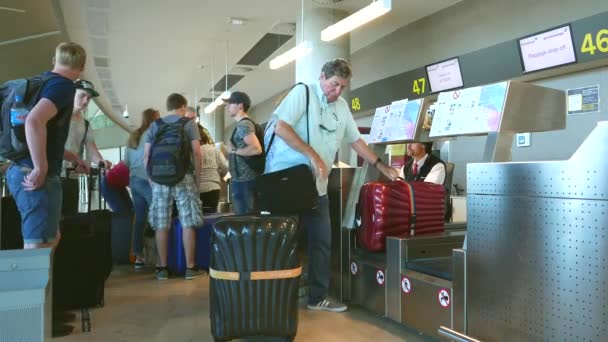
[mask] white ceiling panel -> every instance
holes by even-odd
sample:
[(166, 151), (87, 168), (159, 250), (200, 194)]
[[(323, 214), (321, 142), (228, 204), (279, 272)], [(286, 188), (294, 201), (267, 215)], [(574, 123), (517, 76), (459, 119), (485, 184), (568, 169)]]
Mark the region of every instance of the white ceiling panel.
[[(63, 21), (56, 26), (55, 13), (46, 6), (36, 6), (37, 0), (11, 0), (6, 4), (17, 6), (21, 4), (49, 30), (64, 26), (70, 39), (84, 45), (89, 55), (87, 67), (83, 76), (94, 82), (102, 94), (99, 100), (102, 108), (112, 108), (112, 102), (123, 107), (128, 104), (131, 122), (137, 122), (142, 109), (154, 106), (164, 112), (165, 97), (172, 92), (184, 93), (191, 102), (196, 97), (210, 97), (209, 88), (224, 76), (226, 65), (234, 74), (245, 75), (233, 88), (249, 93), (254, 103), (259, 103), (291, 85), (294, 81), (295, 69), (293, 64), (276, 71), (268, 70), (268, 59), (250, 71), (244, 71), (236, 64), (260, 39), (277, 25), (287, 27), (301, 15), (299, 0), (54, 0), (48, 3), (59, 3)], [(393, 10), (383, 17), (351, 33), (351, 52), (357, 51), (403, 26), (456, 3), (461, 0), (393, 0)], [(333, 7), (351, 13), (369, 4), (371, 0), (345, 0), (341, 1), (305, 0), (305, 9), (322, 5), (318, 2), (337, 2)], [(247, 22), (243, 27), (228, 24), (228, 17), (246, 18)], [(17, 32), (4, 23), (16, 23), (7, 20), (0, 22), (0, 32)], [(277, 51), (275, 55), (292, 47), (296, 40), (291, 39)], [(7, 68), (22, 62), (8, 60), (5, 64)], [(53, 56), (41, 56), (46, 62)], [(226, 42), (228, 42), (228, 57), (226, 62)], [(20, 32), (29, 32), (30, 28), (23, 28)], [(0, 53), (9, 49), (0, 48)], [(34, 64), (39, 68), (40, 62)]]

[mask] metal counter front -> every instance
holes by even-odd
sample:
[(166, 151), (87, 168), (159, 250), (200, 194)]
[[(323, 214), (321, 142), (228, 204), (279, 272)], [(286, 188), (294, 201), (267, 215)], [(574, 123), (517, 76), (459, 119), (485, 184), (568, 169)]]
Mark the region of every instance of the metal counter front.
[(559, 162), (506, 163), (496, 164), (469, 164), (467, 170), (468, 179), (467, 320), (467, 335), (485, 341), (608, 341), (608, 307), (606, 303), (608, 280), (608, 122), (601, 122), (569, 161)]

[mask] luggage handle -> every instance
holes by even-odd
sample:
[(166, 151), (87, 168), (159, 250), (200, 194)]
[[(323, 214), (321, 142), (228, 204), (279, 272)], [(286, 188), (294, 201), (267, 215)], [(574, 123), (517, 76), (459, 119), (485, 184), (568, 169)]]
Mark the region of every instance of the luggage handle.
[(406, 182), (404, 178), (400, 177), (398, 177), (395, 181), (395, 182), (400, 181), (404, 183), (409, 194), (410, 202), (410, 236), (414, 236), (415, 235), (416, 227), (416, 206), (413, 186), (408, 182)]
[[(98, 210), (102, 210), (102, 200), (101, 189), (102, 177), (105, 177), (106, 173), (105, 166), (103, 163), (99, 163), (97, 168), (91, 168), (91, 171), (87, 178), (88, 194), (87, 208), (87, 212), (91, 212), (91, 205), (93, 185), (93, 176), (97, 174), (98, 196)], [(106, 204), (104, 201), (103, 209), (106, 209)]]
[(255, 280), (265, 280), (282, 279), (295, 278), (299, 276), (302, 272), (302, 265), (296, 268), (283, 270), (265, 271), (241, 272), (220, 271), (212, 268), (209, 269), (209, 273), (212, 278), (220, 280), (240, 281)]

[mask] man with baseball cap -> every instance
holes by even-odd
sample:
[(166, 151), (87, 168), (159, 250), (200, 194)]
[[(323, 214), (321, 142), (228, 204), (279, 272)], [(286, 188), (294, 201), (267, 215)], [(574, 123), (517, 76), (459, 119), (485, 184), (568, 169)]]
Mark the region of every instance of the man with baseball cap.
[[(99, 164), (103, 163), (106, 168), (111, 167), (111, 163), (102, 157), (95, 143), (93, 133), (90, 127), (90, 123), (83, 117), (83, 112), (87, 107), (90, 100), (95, 97), (100, 96), (93, 84), (86, 80), (80, 79), (75, 81), (76, 91), (68, 136), (64, 148), (64, 160), (62, 173), (63, 195), (62, 215), (73, 215), (78, 213), (78, 197), (79, 193), (78, 174), (83, 173), (88, 173), (90, 170), (90, 162)], [(83, 160), (86, 148), (86, 158), (89, 162)]]
[(248, 113), (251, 103), (249, 96), (245, 92), (234, 91), (227, 101), (227, 111), (232, 118), (236, 121), (236, 125), (230, 139), (226, 143), (226, 147), (229, 152), (229, 167), (232, 185), (232, 194), (233, 210), (235, 214), (255, 213), (255, 177), (261, 173), (252, 168), (247, 159), (257, 155), (263, 154), (262, 143), (256, 135), (257, 124), (249, 118)]

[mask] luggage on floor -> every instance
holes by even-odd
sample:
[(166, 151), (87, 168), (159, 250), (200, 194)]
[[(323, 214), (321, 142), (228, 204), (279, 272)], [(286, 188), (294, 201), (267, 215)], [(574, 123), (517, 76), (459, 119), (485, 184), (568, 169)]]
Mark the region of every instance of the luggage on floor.
[(53, 305), (59, 309), (78, 309), (103, 305), (105, 281), (109, 275), (112, 267), (111, 234), (111, 213), (107, 210), (95, 210), (88, 213), (80, 213), (74, 216), (65, 217), (61, 222), (61, 239), (55, 253), (53, 276)]
[[(112, 268), (112, 250), (111, 241), (112, 213), (107, 209), (91, 210), (91, 195), (93, 188), (94, 176), (89, 176), (88, 187), (88, 212), (65, 217), (60, 222), (61, 238), (56, 250), (53, 265), (53, 301), (54, 309), (79, 309), (104, 305), (104, 293), (105, 281), (108, 277)], [(101, 206), (101, 194), (98, 202)]]
[(370, 182), (363, 185), (360, 192), (356, 213), (357, 241), (361, 246), (370, 251), (385, 251), (386, 236), (412, 236), (444, 231), (445, 201), (445, 191), (442, 185), (426, 182), (405, 182), (401, 180), (390, 182)]
[(293, 218), (256, 216), (228, 216), (220, 219), (213, 226), (211, 237), (210, 296), (210, 309), (211, 331), (216, 342), (252, 336), (282, 337), (289, 341), (295, 339), (298, 323), (298, 290), (301, 268), (297, 251), (297, 223)]
[[(172, 219), (168, 253), (167, 266), (171, 274), (180, 276), (185, 274), (186, 266), (186, 260), (183, 245), (183, 232), (179, 218)], [(210, 258), (210, 236), (212, 227), (215, 222), (225, 214), (204, 215), (204, 223), (202, 227), (196, 229), (196, 247), (195, 258), (196, 266), (200, 269), (208, 269)]]

